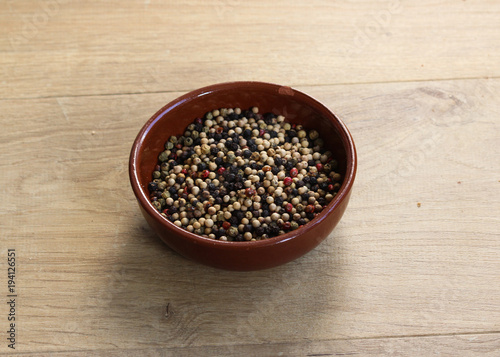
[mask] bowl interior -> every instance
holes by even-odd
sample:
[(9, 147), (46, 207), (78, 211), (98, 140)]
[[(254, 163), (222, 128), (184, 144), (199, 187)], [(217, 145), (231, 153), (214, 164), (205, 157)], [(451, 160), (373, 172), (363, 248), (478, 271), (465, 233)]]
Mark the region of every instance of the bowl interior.
[[(352, 180), (353, 171), (354, 147), (348, 145), (352, 142), (344, 124), (335, 118), (331, 111), (310, 97), (300, 92), (290, 88), (272, 84), (257, 82), (235, 82), (220, 84), (200, 89), (189, 93), (168, 104), (157, 112), (145, 125), (137, 137), (133, 150), (132, 155), (136, 154), (135, 168), (142, 198), (148, 201), (149, 194), (147, 186), (152, 179), (152, 173), (157, 162), (158, 155), (164, 150), (164, 143), (172, 135), (182, 135), (186, 127), (193, 122), (195, 118), (203, 117), (207, 111), (220, 108), (234, 108), (238, 107), (244, 110), (254, 106), (258, 106), (260, 114), (270, 112), (279, 115), (284, 115), (287, 121), (303, 125), (306, 129), (316, 129), (325, 142), (326, 147), (331, 151), (338, 162), (337, 172), (341, 173), (343, 177), (343, 183), (339, 193), (343, 190), (348, 180)], [(330, 205), (337, 200), (333, 199)]]

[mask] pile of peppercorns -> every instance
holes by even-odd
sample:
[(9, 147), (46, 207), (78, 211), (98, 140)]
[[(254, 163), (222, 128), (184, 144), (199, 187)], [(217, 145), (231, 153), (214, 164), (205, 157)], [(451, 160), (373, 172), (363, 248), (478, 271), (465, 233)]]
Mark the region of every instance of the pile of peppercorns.
[(340, 187), (341, 175), (335, 171), (337, 164), (330, 151), (325, 151), (323, 141), (316, 130), (306, 131), (302, 126), (288, 123), (283, 116), (269, 113), (263, 115), (254, 107), (249, 110), (225, 108), (209, 112), (189, 125), (181, 137), (171, 136), (165, 144), (165, 149), (159, 156), (159, 161), (153, 173), (153, 179), (148, 186), (152, 204), (164, 217), (183, 229), (205, 237), (227, 241), (255, 241), (277, 236), (298, 228), (313, 219), (334, 197)]

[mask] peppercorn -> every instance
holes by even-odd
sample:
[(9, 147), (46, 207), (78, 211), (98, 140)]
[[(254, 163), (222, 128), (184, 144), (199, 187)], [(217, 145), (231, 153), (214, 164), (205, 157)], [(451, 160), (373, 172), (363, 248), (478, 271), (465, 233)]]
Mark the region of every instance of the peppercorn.
[[(322, 210), (325, 205), (331, 201), (340, 187), (340, 175), (333, 171), (337, 165), (330, 151), (311, 152), (311, 147), (324, 145), (317, 131), (306, 131), (302, 126), (283, 122), (284, 117), (268, 113), (261, 115), (255, 107), (248, 111), (224, 108), (207, 112), (203, 119), (197, 119), (185, 129), (183, 136), (169, 138), (165, 144), (165, 149), (159, 156), (153, 172), (153, 180), (148, 186), (151, 202), (165, 218), (191, 232), (215, 239), (240, 241), (264, 239), (284, 233), (306, 223)], [(236, 230), (236, 236), (231, 236), (227, 232), (231, 227)], [(307, 204), (306, 214), (303, 203)], [(244, 117), (244, 121), (236, 121)]]

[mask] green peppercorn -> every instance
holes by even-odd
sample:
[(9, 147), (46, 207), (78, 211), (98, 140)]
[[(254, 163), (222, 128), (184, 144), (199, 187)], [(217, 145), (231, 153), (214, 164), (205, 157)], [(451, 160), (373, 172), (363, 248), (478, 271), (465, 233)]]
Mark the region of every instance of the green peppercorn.
[(163, 162), (168, 160), (168, 156), (171, 154), (166, 151), (168, 150), (161, 152), (158, 158), (160, 162)]
[(236, 156), (234, 154), (230, 153), (229, 152), (226, 156), (226, 162), (231, 163), (232, 163), (236, 160)]
[(319, 135), (318, 131), (314, 130), (311, 130), (309, 133), (309, 138), (314, 141), (314, 140), (318, 139)]
[(172, 150), (174, 148), (174, 144), (173, 142), (169, 140), (169, 142), (168, 140), (165, 144), (165, 149), (168, 150)]
[(239, 234), (239, 232), (237, 228), (233, 226), (232, 226), (227, 229), (227, 234), (232, 237), (234, 238), (235, 237)]

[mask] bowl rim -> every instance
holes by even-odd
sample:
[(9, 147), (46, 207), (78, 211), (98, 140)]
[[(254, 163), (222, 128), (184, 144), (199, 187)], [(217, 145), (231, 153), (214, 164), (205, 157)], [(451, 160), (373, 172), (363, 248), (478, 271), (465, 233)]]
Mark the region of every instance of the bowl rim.
[[(206, 86), (190, 91), (171, 101), (158, 110), (142, 127), (135, 139), (129, 157), (129, 178), (135, 196), (142, 208), (156, 221), (162, 226), (201, 246), (218, 246), (224, 249), (257, 249), (272, 245), (279, 244), (298, 238), (318, 225), (344, 201), (349, 195), (355, 179), (357, 168), (357, 154), (353, 138), (345, 123), (323, 104), (308, 94), (291, 87), (272, 83), (257, 81), (236, 81), (232, 82), (224, 82)], [(138, 164), (142, 146), (146, 137), (156, 123), (164, 115), (175, 108), (196, 98), (216, 92), (227, 90), (232, 91), (248, 87), (252, 86), (254, 90), (259, 89), (275, 90), (284, 95), (296, 96), (311, 100), (309, 104), (321, 114), (326, 115), (338, 131), (342, 143), (346, 152), (346, 172), (342, 185), (333, 200), (313, 219), (302, 227), (278, 236), (258, 241), (245, 241), (241, 242), (229, 241), (223, 241), (197, 235), (177, 226), (162, 216), (153, 206), (144, 191), (141, 187), (138, 172)]]

